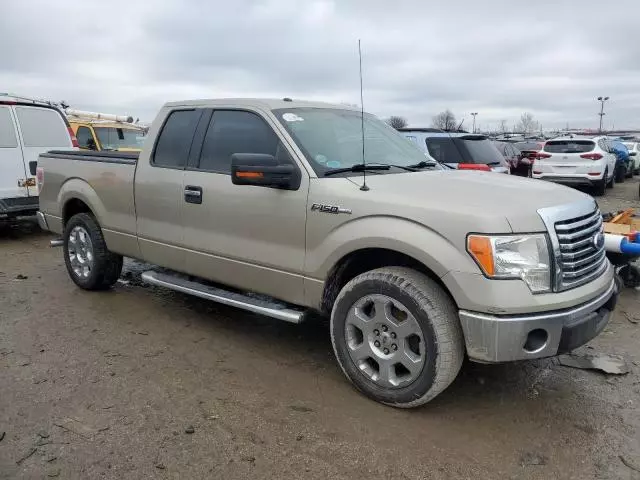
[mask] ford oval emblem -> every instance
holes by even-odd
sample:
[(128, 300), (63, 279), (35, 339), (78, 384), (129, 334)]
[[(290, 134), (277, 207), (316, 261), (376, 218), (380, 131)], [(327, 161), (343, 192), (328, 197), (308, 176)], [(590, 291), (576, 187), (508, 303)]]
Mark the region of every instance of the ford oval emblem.
[(604, 247), (605, 238), (603, 233), (598, 233), (593, 237), (592, 242), (594, 247), (598, 250), (599, 250)]

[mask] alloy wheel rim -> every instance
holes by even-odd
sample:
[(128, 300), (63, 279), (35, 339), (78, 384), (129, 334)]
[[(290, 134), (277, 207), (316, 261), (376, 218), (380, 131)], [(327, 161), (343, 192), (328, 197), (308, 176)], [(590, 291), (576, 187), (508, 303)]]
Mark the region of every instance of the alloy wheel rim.
[(401, 388), (413, 383), (419, 376), (425, 364), (426, 354), (422, 329), (413, 314), (400, 302), (388, 296), (380, 294), (373, 294), (362, 297), (350, 308), (345, 324), (345, 335), (349, 356), (362, 374), (377, 385), (384, 388)]

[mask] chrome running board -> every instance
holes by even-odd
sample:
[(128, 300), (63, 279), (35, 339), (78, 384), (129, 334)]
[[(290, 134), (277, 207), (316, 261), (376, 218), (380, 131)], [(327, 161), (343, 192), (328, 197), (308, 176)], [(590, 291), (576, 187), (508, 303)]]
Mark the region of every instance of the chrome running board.
[(148, 271), (141, 274), (142, 280), (150, 284), (168, 288), (179, 292), (214, 301), (223, 304), (292, 323), (301, 323), (305, 311), (290, 308), (284, 304), (252, 297), (241, 293), (232, 292), (177, 276), (153, 271)]

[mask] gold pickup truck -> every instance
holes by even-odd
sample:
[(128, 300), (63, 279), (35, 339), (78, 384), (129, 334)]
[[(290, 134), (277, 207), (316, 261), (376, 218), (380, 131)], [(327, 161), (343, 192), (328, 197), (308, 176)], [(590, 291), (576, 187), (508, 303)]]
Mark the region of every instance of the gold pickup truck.
[(413, 407), (430, 401), (454, 380), (466, 356), (477, 362), (503, 362), (551, 356), (574, 349), (596, 336), (606, 325), (618, 298), (613, 269), (605, 255), (601, 216), (592, 197), (563, 186), (508, 175), (444, 169), (382, 121), (349, 107), (296, 101), (243, 99), (175, 102), (164, 106), (152, 125), (142, 153), (94, 152), (51, 152), (40, 155), (37, 168), (41, 226), (62, 236), (53, 243), (62, 246), (69, 277), (84, 290), (111, 288), (121, 273), (124, 255), (164, 267), (141, 275), (146, 282), (294, 323), (302, 322), (312, 310), (330, 317), (329, 333), (340, 368), (360, 391), (379, 402), (399, 407)]

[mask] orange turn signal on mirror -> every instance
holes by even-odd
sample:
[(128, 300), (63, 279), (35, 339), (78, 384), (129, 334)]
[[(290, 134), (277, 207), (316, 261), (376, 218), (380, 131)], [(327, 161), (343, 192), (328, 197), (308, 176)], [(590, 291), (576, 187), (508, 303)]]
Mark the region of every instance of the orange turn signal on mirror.
[(467, 241), (467, 248), (469, 252), (486, 274), (492, 276), (494, 275), (495, 271), (492, 246), (489, 237), (477, 235), (469, 235)]
[(263, 173), (259, 172), (248, 172), (238, 171), (237, 173), (236, 171), (236, 176), (240, 178), (261, 178), (263, 177)]

